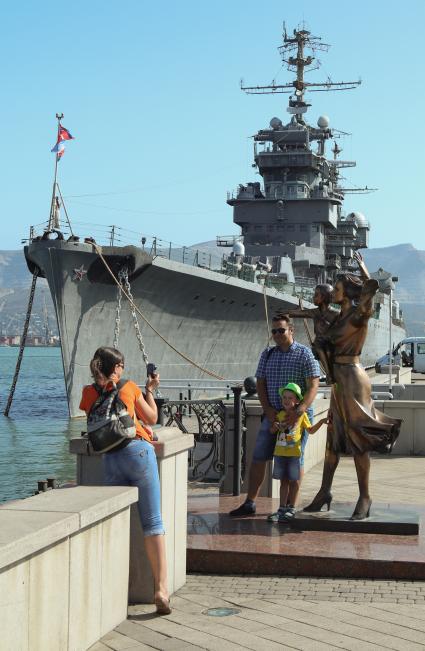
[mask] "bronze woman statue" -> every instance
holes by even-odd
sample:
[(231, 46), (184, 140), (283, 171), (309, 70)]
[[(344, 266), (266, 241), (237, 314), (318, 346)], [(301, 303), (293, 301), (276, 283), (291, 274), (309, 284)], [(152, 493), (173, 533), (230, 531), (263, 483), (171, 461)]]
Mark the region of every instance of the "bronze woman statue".
[(332, 357), (329, 361), (332, 370), (333, 380), (330, 409), (331, 422), (328, 428), (326, 451), (321, 488), (311, 504), (303, 510), (311, 512), (320, 511), (325, 503), (329, 510), (332, 497), (331, 488), (334, 475), (342, 452), (353, 454), (357, 475), (360, 495), (351, 519), (360, 520), (369, 516), (371, 502), (369, 491), (370, 451), (386, 452), (391, 449), (400, 432), (401, 420), (390, 418), (375, 408), (371, 396), (371, 386), (369, 377), (361, 365), (359, 359), (367, 334), (368, 321), (373, 312), (373, 298), (378, 288), (378, 282), (370, 277), (360, 253), (355, 256), (363, 277), (347, 274), (338, 276), (333, 295), (333, 302), (341, 306), (340, 315), (329, 329), (326, 336), (333, 351)]

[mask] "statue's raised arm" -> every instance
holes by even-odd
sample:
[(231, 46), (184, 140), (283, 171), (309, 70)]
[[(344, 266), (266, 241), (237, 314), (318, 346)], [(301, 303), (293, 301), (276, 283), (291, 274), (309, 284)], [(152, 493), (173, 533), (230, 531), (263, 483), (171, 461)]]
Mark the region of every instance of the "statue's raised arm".
[(363, 258), (362, 254), (358, 251), (356, 251), (353, 255), (353, 259), (357, 262), (359, 269), (360, 270), (362, 279), (365, 281), (370, 279), (370, 275)]

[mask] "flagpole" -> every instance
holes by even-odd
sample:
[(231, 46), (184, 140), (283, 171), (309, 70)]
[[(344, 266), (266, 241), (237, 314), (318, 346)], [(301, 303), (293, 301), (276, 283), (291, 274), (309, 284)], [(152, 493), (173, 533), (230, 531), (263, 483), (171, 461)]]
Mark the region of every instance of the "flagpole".
[[(55, 160), (54, 181), (53, 185), (51, 205), (50, 214), (49, 218), (48, 231), (52, 230), (54, 225), (55, 200), (57, 177), (58, 162), (59, 158), (58, 155), (58, 151), (55, 154)], [(61, 124), (61, 120), (64, 116), (63, 113), (56, 113), (56, 117), (58, 121), (57, 134), (57, 142), (59, 141), (60, 129)]]

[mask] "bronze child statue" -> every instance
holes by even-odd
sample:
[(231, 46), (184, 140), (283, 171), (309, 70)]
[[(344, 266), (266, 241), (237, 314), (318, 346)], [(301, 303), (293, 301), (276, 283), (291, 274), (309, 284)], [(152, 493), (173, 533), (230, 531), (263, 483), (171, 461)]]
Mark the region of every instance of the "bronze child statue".
[(311, 346), (313, 354), (320, 364), (326, 375), (327, 384), (332, 384), (330, 361), (332, 354), (330, 344), (326, 337), (326, 333), (330, 327), (335, 321), (339, 314), (337, 310), (330, 306), (333, 288), (330, 284), (320, 284), (316, 286), (313, 298), (313, 303), (318, 307), (309, 309), (305, 308), (290, 311), (288, 315), (292, 318), (309, 318), (313, 319), (315, 338)]

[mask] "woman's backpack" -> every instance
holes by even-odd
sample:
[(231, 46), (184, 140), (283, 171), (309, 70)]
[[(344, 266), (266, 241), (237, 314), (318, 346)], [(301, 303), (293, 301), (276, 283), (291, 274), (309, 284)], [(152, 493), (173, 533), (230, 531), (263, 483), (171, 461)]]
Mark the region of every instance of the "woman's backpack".
[(126, 384), (127, 380), (121, 380), (109, 390), (100, 390), (97, 385), (93, 385), (99, 393), (99, 397), (95, 401), (90, 410), (87, 417), (87, 428), (88, 438), (93, 448), (97, 452), (106, 452), (116, 447), (128, 439), (134, 439), (136, 435), (136, 426), (134, 421), (129, 414), (125, 403), (120, 399), (119, 394), (120, 389)]

